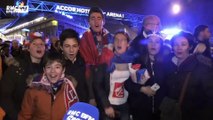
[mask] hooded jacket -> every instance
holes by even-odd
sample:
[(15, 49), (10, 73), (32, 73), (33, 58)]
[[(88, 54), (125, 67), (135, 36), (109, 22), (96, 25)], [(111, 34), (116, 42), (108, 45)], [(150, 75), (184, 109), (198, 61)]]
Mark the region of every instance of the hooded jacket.
[(33, 64), (30, 58), (30, 54), (28, 52), (23, 54), (22, 58), (18, 58), (15, 60), (14, 61), (12, 65), (8, 67), (4, 74), (1, 82), (0, 93), (0, 105), (6, 113), (5, 119), (10, 120), (16, 120), (17, 118), (18, 112), (20, 111), (21, 105), (25, 90), (26, 90), (27, 86), (26, 80), (28, 76), (37, 73), (42, 73), (43, 71), (41, 61), (40, 64), (34, 63)]

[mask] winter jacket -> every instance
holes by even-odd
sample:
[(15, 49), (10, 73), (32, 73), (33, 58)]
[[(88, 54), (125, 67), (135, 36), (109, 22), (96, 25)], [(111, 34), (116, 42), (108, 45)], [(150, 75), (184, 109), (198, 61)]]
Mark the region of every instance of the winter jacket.
[(6, 120), (16, 120), (17, 118), (18, 112), (20, 111), (21, 105), (25, 90), (26, 90), (27, 86), (26, 80), (29, 75), (37, 73), (42, 73), (43, 71), (42, 66), (41, 64), (33, 63), (31, 61), (29, 53), (25, 53), (23, 58), (17, 58), (13, 65), (9, 66), (7, 70), (6, 70), (4, 74), (1, 82), (0, 93), (0, 105), (6, 113)]
[[(72, 86), (72, 90), (68, 92), (64, 92), (68, 89), (64, 86), (69, 83), (64, 81), (60, 86), (59, 85), (56, 91), (55, 91), (49, 86), (40, 84), (38, 85), (34, 85), (33, 87), (33, 83), (30, 84), (32, 84), (29, 89), (26, 90), (24, 98), (22, 103), (22, 107), (20, 112), (18, 116), (18, 120), (62, 120), (64, 115), (67, 111), (71, 105), (78, 101), (78, 98), (75, 92), (73, 84)], [(65, 96), (66, 93), (69, 94), (68, 102), (69, 105), (67, 109), (65, 103), (66, 96), (65, 98)]]
[(88, 83), (89, 93), (89, 99), (94, 99), (94, 96), (92, 84), (91, 84), (94, 78), (94, 70), (97, 65), (107, 63), (108, 65), (113, 55), (112, 49), (109, 49), (109, 45), (113, 43), (111, 34), (105, 29), (103, 29), (102, 36), (102, 40), (99, 44), (96, 38), (96, 33), (90, 29), (84, 33), (82, 39), (81, 37), (80, 46), (80, 52), (85, 61), (86, 65), (86, 79), (89, 84)]
[(167, 96), (178, 101), (181, 93), (184, 82), (186, 80), (186, 76), (190, 73), (189, 81), (187, 85), (185, 94), (181, 105), (179, 106), (181, 107), (183, 120), (212, 120), (213, 118), (212, 109), (213, 111), (213, 82), (212, 77), (213, 79), (211, 68), (211, 64), (208, 59), (207, 57), (207, 59), (202, 55), (191, 55), (178, 66), (175, 63), (174, 65), (175, 61), (174, 56), (173, 58), (170, 63), (171, 64), (167, 64), (167, 68), (168, 66), (170, 70), (169, 76), (167, 80), (167, 84), (168, 90)]
[(98, 47), (99, 44), (96, 38), (96, 33), (90, 29), (84, 33), (82, 38), (81, 39), (80, 43), (81, 49), (80, 47), (80, 52), (85, 61), (87, 65), (96, 65), (105, 63), (109, 63), (111, 59), (112, 58), (108, 55), (113, 55), (113, 53), (109, 51), (113, 51), (107, 48), (109, 48), (108, 45), (113, 43), (111, 34), (105, 29), (103, 29), (102, 38), (102, 42), (100, 43), (102, 48), (100, 51)]
[(89, 95), (87, 82), (85, 76), (85, 72), (86, 66), (84, 61), (82, 57), (78, 54), (75, 61), (73, 62), (69, 61), (71, 60), (66, 60), (66, 65), (65, 74), (69, 76), (70, 75), (74, 77), (77, 82), (76, 93), (77, 91), (78, 96), (80, 101), (84, 102), (88, 102), (88, 99)]
[[(164, 62), (157, 61), (153, 61), (153, 64), (151, 64), (151, 62), (149, 58), (148, 58), (147, 62), (146, 60), (138, 61), (139, 64), (141, 64), (141, 68), (140, 69), (144, 68), (147, 69), (150, 76), (150, 77), (146, 82), (145, 84), (139, 84), (132, 81), (132, 79), (127, 80), (125, 83), (125, 88), (128, 90), (129, 94), (129, 99), (130, 111), (135, 119), (143, 119), (141, 118), (148, 119), (152, 119), (153, 114), (158, 113), (159, 113), (159, 107), (163, 98), (164, 98), (166, 92), (165, 87), (165, 82), (167, 74)], [(146, 86), (151, 86), (155, 83), (157, 83), (160, 87), (161, 88), (157, 90), (155, 95), (153, 96), (155, 97), (152, 97), (148, 96), (140, 91), (141, 87)]]

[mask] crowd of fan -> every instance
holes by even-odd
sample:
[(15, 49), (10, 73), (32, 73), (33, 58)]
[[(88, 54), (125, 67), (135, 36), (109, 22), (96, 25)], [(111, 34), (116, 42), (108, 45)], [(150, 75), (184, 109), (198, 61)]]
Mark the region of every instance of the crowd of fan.
[(104, 14), (100, 8), (91, 7), (88, 20), (90, 27), (83, 35), (80, 39), (78, 33), (72, 29), (67, 29), (63, 30), (59, 37), (59, 41), (55, 38), (51, 38), (51, 46), (47, 47), (44, 40), (41, 35), (37, 32), (32, 33), (27, 48), (21, 46), (17, 40), (2, 42), (0, 48), (1, 52), (0, 65), (0, 108), (0, 119), (11, 120), (61, 120), (71, 105), (79, 101), (88, 103), (97, 107), (100, 113), (100, 120), (181, 120), (213, 120), (213, 86), (212, 55), (209, 41), (211, 36), (208, 26), (204, 25), (198, 25), (195, 29), (193, 34), (188, 32), (183, 31), (173, 36), (171, 40), (165, 41), (163, 36), (159, 33), (161, 25), (160, 19), (154, 15), (148, 15), (143, 20), (142, 30), (135, 39), (131, 40), (127, 32), (119, 30), (113, 35), (103, 27), (105, 22)]

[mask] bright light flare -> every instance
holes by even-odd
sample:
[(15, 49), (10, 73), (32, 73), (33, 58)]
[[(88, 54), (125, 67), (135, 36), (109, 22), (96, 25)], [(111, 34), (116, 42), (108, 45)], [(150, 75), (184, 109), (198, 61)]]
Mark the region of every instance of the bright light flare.
[(181, 9), (181, 8), (180, 4), (175, 3), (175, 4), (172, 5), (172, 12), (173, 14), (177, 14), (180, 13)]
[(159, 32), (165, 36), (165, 40), (166, 39), (170, 40), (174, 35), (178, 34), (181, 30), (182, 29), (176, 28), (168, 28), (163, 30), (161, 32)]

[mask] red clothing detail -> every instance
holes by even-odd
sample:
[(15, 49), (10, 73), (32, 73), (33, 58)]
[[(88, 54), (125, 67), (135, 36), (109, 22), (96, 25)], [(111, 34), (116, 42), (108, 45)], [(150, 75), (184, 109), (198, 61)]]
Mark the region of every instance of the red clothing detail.
[(98, 54), (98, 50), (95, 44), (94, 36), (90, 30), (88, 30), (88, 31), (84, 33), (82, 39), (81, 37), (80, 46), (80, 52), (85, 61), (87, 66), (86, 69), (86, 78), (89, 79), (91, 74), (90, 67), (88, 66), (92, 65), (96, 65), (94, 66), (105, 63), (109, 65), (110, 61), (114, 55), (113, 51), (109, 49), (108, 50), (107, 44), (108, 46), (107, 34), (104, 34), (102, 43), (105, 47), (102, 50), (102, 54), (100, 55)]
[[(91, 31), (88, 31), (84, 33), (82, 38), (80, 42), (80, 52), (85, 61), (87, 65), (98, 65), (103, 63), (107, 63), (108, 64), (111, 59), (111, 58), (113, 55), (113, 51), (110, 50), (106, 47), (103, 48), (101, 56), (100, 54), (99, 56), (98, 51), (96, 46), (95, 43), (93, 35)], [(104, 35), (103, 38), (103, 42), (102, 42), (104, 46), (107, 46), (108, 44), (107, 39), (107, 35)]]

